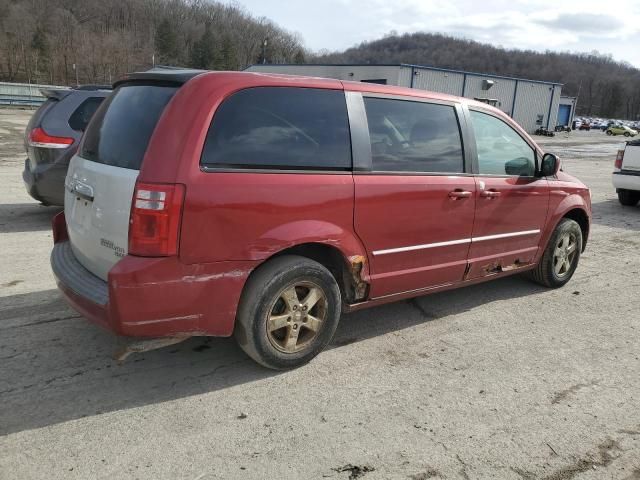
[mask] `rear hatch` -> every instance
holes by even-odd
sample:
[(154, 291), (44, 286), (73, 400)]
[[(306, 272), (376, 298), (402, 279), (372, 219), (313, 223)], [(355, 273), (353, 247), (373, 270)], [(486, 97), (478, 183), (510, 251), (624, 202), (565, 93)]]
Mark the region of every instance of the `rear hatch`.
[(107, 280), (108, 271), (127, 253), (129, 222), (132, 198), (136, 182), (150, 138), (165, 108), (177, 90), (177, 86), (135, 82), (119, 86), (109, 98), (103, 102), (89, 123), (78, 152), (71, 160), (65, 183), (65, 213), (70, 241), (75, 256), (82, 265), (98, 277)]
[(622, 166), (622, 170), (640, 171), (640, 140), (635, 140), (627, 143), (624, 154)]

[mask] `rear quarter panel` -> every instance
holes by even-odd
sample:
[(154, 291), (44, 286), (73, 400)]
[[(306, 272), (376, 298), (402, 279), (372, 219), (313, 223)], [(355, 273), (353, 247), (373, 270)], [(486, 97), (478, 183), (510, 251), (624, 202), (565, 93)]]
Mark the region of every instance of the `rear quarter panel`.
[(352, 234), (354, 187), (351, 175), (279, 173), (235, 173), (213, 172), (207, 173), (198, 171), (189, 179), (183, 217), (180, 251), (180, 258), (187, 263), (196, 263), (229, 260), (261, 260), (294, 245), (313, 242), (325, 243), (339, 248), (346, 256), (363, 254), (358, 242)]

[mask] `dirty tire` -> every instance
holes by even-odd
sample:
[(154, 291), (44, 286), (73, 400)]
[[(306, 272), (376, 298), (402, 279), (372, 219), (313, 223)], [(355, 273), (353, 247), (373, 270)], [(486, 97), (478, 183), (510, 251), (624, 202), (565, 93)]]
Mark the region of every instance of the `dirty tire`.
[(640, 192), (630, 190), (620, 189), (618, 192), (618, 198), (620, 203), (624, 206), (633, 206), (637, 205), (640, 200)]
[[(255, 361), (268, 368), (282, 370), (298, 367), (308, 362), (324, 349), (331, 340), (337, 327), (341, 312), (341, 297), (340, 290), (333, 275), (323, 265), (304, 257), (288, 255), (275, 258), (260, 266), (249, 278), (242, 293), (238, 310), (234, 335), (240, 347)], [(313, 303), (311, 292), (313, 289), (314, 297), (320, 298), (310, 309), (306, 306)], [(303, 307), (308, 316), (303, 311)]]
[[(546, 287), (553, 288), (558, 288), (564, 286), (572, 277), (578, 265), (583, 243), (582, 232), (579, 224), (575, 221), (564, 217), (559, 223), (553, 233), (543, 254), (541, 259), (536, 268), (526, 273), (528, 278), (537, 283)], [(557, 273), (556, 265), (557, 265), (555, 252), (563, 238), (575, 238), (575, 253), (569, 262), (570, 266), (565, 271), (560, 274)]]

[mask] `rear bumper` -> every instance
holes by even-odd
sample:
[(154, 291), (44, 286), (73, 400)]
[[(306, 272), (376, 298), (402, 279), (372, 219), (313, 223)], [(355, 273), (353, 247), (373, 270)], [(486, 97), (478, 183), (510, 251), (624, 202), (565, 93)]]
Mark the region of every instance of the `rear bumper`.
[(68, 165), (55, 163), (39, 165), (33, 170), (30, 168), (29, 159), (25, 159), (25, 167), (22, 174), (24, 184), (27, 191), (31, 197), (40, 202), (49, 205), (55, 205), (62, 206), (64, 203), (64, 181), (67, 173)]
[(51, 254), (51, 264), (59, 289), (70, 305), (90, 321), (119, 335), (142, 337), (155, 337), (185, 335), (230, 336), (233, 331), (239, 298), (246, 279), (257, 262), (219, 262), (207, 264), (187, 265), (181, 263), (177, 257), (150, 258), (126, 256), (111, 269), (106, 282), (94, 275), (80, 264), (74, 254), (65, 232), (57, 231), (65, 227), (65, 223), (58, 218), (54, 220), (54, 238), (58, 239)]
[(640, 171), (627, 171), (623, 170), (618, 172), (614, 172), (612, 176), (612, 180), (613, 186), (617, 189), (640, 191)]

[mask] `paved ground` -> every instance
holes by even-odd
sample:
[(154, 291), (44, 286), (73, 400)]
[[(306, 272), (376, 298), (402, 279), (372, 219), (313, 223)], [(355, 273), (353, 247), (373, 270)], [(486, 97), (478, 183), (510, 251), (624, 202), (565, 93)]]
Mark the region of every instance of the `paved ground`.
[(590, 244), (573, 282), (559, 291), (546, 290), (517, 277), (344, 316), (332, 347), (309, 365), (287, 373), (275, 373), (256, 366), (229, 339), (199, 340), (134, 357), (120, 367), (109, 359), (116, 342), (110, 335), (84, 322), (59, 299), (48, 267), (50, 217), (58, 210), (36, 205), (25, 193), (19, 176), (24, 161), (20, 135), (29, 117), (23, 112), (0, 110), (0, 473), (1, 479), (58, 479), (123, 478), (158, 479), (271, 478), (460, 479), (640, 479), (640, 235), (640, 208), (622, 208), (616, 201), (609, 177), (618, 142), (594, 131), (546, 140), (550, 150), (565, 156), (565, 169), (581, 178), (593, 188), (594, 222)]

